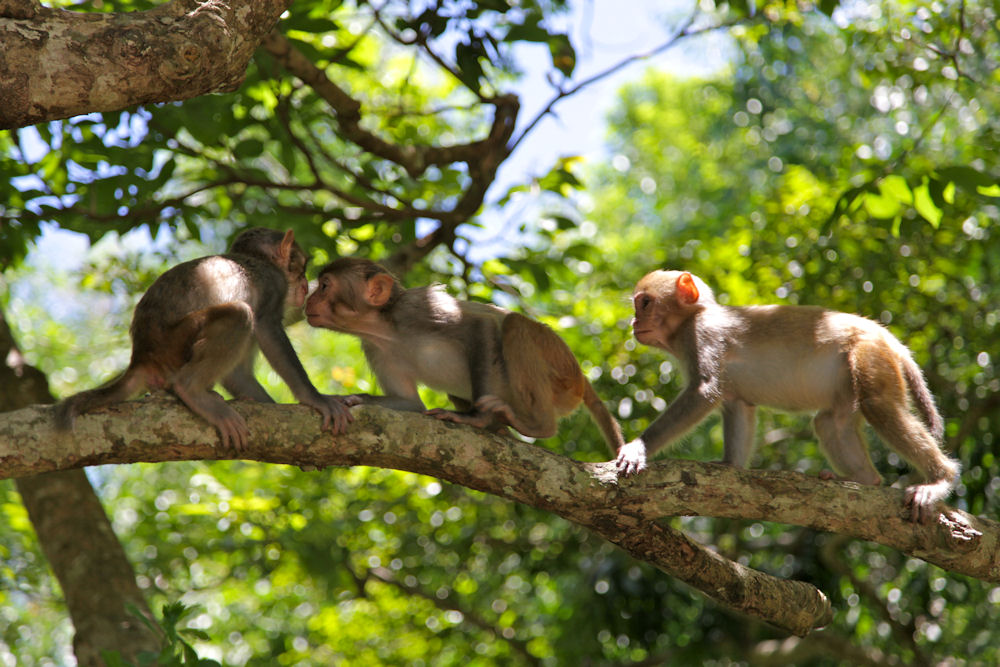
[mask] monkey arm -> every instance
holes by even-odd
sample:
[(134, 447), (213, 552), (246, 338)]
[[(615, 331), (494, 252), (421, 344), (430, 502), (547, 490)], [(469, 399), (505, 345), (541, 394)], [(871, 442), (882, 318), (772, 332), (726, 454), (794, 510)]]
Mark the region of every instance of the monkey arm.
[(281, 324), (270, 319), (260, 318), (255, 328), (255, 336), (260, 349), (272, 367), (291, 389), (296, 399), (300, 402), (305, 403), (310, 400), (315, 400), (321, 395), (312, 384)]
[(263, 354), (274, 369), (288, 385), (296, 399), (301, 403), (317, 410), (323, 418), (323, 428), (331, 430), (335, 434), (342, 433), (353, 419), (345, 404), (340, 397), (321, 394), (312, 384), (281, 324), (280, 319), (262, 318), (257, 321), (255, 329), (256, 340)]
[(691, 383), (644, 432), (640, 437), (622, 446), (616, 459), (616, 465), (620, 474), (628, 476), (638, 473), (646, 468), (646, 458), (664, 446), (679, 438), (705, 418), (719, 404), (721, 397), (713, 382)]
[(719, 405), (721, 398), (715, 384), (711, 382), (690, 383), (659, 417), (645, 430), (640, 438), (643, 442), (648, 453), (651, 454), (681, 437), (704, 419)]

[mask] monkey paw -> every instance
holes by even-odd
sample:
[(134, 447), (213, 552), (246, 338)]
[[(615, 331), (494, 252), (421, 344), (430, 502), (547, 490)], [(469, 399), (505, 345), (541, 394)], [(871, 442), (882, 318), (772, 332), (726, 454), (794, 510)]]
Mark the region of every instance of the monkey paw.
[(490, 421), (489, 416), (478, 412), (469, 414), (465, 413), (461, 413), (441, 408), (437, 408), (426, 411), (424, 414), (440, 420), (460, 424), (470, 425), (475, 427), (482, 428)]
[(936, 515), (935, 505), (940, 496), (939, 490), (933, 484), (924, 484), (920, 485), (914, 485), (906, 488), (904, 505), (909, 509), (909, 520), (916, 523), (927, 524), (931, 522)]
[(348, 403), (344, 401), (342, 396), (318, 394), (315, 398), (301, 402), (318, 411), (323, 419), (322, 429), (331, 431), (334, 436), (343, 433), (346, 429), (348, 424), (354, 420), (348, 409)]
[(643, 471), (646, 467), (646, 450), (645, 443), (641, 440), (635, 440), (622, 446), (618, 453), (616, 460), (616, 466), (620, 475), (628, 477)]
[(515, 423), (515, 418), (513, 412), (509, 404), (499, 397), (495, 395), (486, 394), (476, 400), (475, 405), (478, 412), (489, 414), (495, 414), (501, 416), (509, 423)]
[(249, 439), (249, 432), (245, 421), (241, 416), (234, 412), (231, 416), (227, 416), (219, 419), (214, 424), (219, 432), (223, 447), (234, 451), (238, 453), (243, 453), (248, 449)]

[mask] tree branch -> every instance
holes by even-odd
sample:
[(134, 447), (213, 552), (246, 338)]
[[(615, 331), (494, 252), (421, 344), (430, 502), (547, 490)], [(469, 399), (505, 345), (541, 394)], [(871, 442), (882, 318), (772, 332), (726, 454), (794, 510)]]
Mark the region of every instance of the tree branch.
[(361, 126), (362, 105), (330, 79), (325, 72), (303, 54), (282, 34), (276, 29), (264, 39), (262, 46), (289, 72), (311, 87), (334, 110), (342, 136), (369, 153), (402, 166), (412, 178), (417, 178), (430, 166), (465, 162), (471, 165), (486, 161), (495, 162), (493, 171), (507, 154), (507, 142), (512, 135), (519, 106), (515, 96), (502, 96), (486, 101), (495, 107), (494, 122), (487, 137), (470, 143), (451, 146), (417, 145), (400, 146), (384, 140)]
[[(637, 557), (685, 581), (725, 606), (760, 618), (788, 632), (801, 635), (828, 622), (832, 615), (827, 597), (807, 583), (779, 579), (727, 560), (655, 519), (620, 510), (621, 493), (631, 483), (620, 486), (612, 480), (611, 464), (582, 464), (538, 446), (409, 413), (368, 406), (354, 409), (355, 422), (347, 433), (335, 439), (320, 431), (315, 413), (308, 407), (235, 402), (231, 403), (246, 419), (252, 434), (250, 448), (242, 458), (266, 462), (313, 467), (369, 465), (423, 473), (550, 511), (588, 528)], [(34, 407), (0, 415), (0, 477), (21, 476), (46, 471), (101, 464), (187, 460), (217, 460), (233, 458), (232, 453), (219, 448), (216, 430), (195, 416), (170, 395), (161, 392), (146, 400), (125, 402), (77, 419), (75, 434), (60, 434), (53, 430), (51, 407)], [(657, 475), (645, 475), (646, 480), (656, 481)]]
[[(635, 478), (618, 480), (613, 463), (583, 464), (542, 447), (413, 414), (366, 406), (354, 409), (355, 421), (347, 433), (335, 439), (320, 431), (317, 417), (308, 407), (234, 402), (234, 407), (247, 419), (253, 438), (245, 458), (265, 462), (317, 467), (365, 465), (407, 470), (436, 477), (558, 514), (590, 529), (634, 555), (683, 580), (724, 605), (761, 619), (800, 636), (830, 621), (829, 601), (820, 591), (802, 582), (786, 581), (731, 562), (659, 521), (666, 516), (701, 515), (780, 522), (849, 535), (884, 544), (952, 571), (1000, 583), (1000, 524), (948, 508), (933, 525), (915, 525), (905, 520), (901, 490), (865, 487), (849, 482), (823, 481), (792, 472), (746, 471), (722, 465), (673, 460), (657, 463)], [(54, 433), (49, 407), (34, 407), (0, 415), (0, 478), (99, 464), (233, 458), (218, 447), (217, 433), (168, 394), (160, 393), (144, 400), (121, 403), (77, 420), (75, 435)]]
[(232, 4), (219, 0), (175, 0), (146, 11), (114, 13), (88, 13), (46, 8), (36, 3), (21, 3), (2, 0), (0, 4), (0, 41), (3, 45), (3, 70), (0, 76), (0, 129), (9, 129), (85, 113), (121, 110), (134, 105), (187, 99), (211, 92), (235, 90), (243, 80), (247, 64), (263, 37), (268, 34), (292, 0), (252, 0)]

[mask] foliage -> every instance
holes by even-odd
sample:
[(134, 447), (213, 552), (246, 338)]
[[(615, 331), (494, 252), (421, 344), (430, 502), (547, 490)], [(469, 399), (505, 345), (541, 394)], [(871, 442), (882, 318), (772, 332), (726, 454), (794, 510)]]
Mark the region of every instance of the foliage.
[[(140, 655), (139, 665), (155, 665), (159, 667), (218, 667), (219, 662), (199, 658), (196, 650), (187, 638), (207, 640), (207, 635), (202, 631), (176, 627), (184, 618), (195, 610), (180, 603), (163, 604), (161, 617), (154, 622), (146, 618), (137, 610), (133, 608), (133, 614), (163, 639), (164, 648), (157, 654)], [(118, 651), (102, 651), (102, 658), (109, 667), (136, 667), (135, 663), (123, 659)]]
[[(411, 285), (441, 279), (456, 293), (513, 305), (550, 323), (566, 338), (629, 434), (639, 433), (680, 387), (677, 370), (668, 358), (631, 340), (627, 297), (637, 277), (657, 266), (685, 266), (705, 278), (728, 303), (815, 303), (868, 315), (887, 324), (914, 350), (948, 419), (947, 442), (965, 470), (954, 503), (976, 514), (997, 515), (1000, 382), (996, 370), (1000, 268), (997, 245), (998, 53), (995, 11), (978, 3), (837, 3), (700, 2), (699, 22), (727, 24), (738, 48), (732, 67), (703, 82), (652, 72), (624, 90), (610, 119), (609, 164), (586, 167), (569, 158), (532, 184), (517, 184), (497, 206), (547, 193), (577, 194), (519, 230), (518, 245), (500, 244), (495, 257), (471, 266), (465, 236), (485, 203), (478, 187), (492, 179), (473, 158), (414, 169), (363, 142), (367, 133), (392, 145), (442, 149), (473, 144), (489, 133), (499, 98), (517, 71), (508, 47), (521, 39), (549, 44), (556, 84), (565, 86), (574, 72), (575, 51), (553, 21), (563, 2), (441, 2), (411, 16), (409, 3), (332, 2), (294, 3), (281, 28), (288, 41), (360, 105), (360, 130), (263, 48), (237, 93), (53, 123), (0, 136), (0, 255), (11, 290), (0, 297), (29, 359), (48, 373), (58, 394), (95, 385), (125, 365), (127, 321), (136, 295), (168, 263), (221, 249), (234, 230), (253, 224), (292, 226), (317, 263), (351, 252), (384, 259), (440, 228), (457, 234), (406, 276)], [(760, 657), (775, 632), (731, 616), (574, 526), (542, 512), (412, 474), (370, 469), (316, 471), (208, 462), (91, 471), (151, 603), (180, 600), (196, 612), (186, 625), (210, 638), (184, 639), (201, 655), (226, 664), (598, 664), (649, 660), (689, 664)], [(999, 591), (874, 546), (770, 524), (687, 518), (671, 523), (733, 558), (778, 575), (809, 580), (833, 597), (838, 614), (821, 652), (801, 664), (846, 664), (859, 648), (866, 658), (920, 665), (968, 655), (996, 663)], [(42, 559), (10, 484), (0, 486), (0, 646), (12, 647), (25, 665), (67, 659), (68, 630), (57, 622), (58, 588), (38, 567)], [(356, 341), (297, 324), (289, 330), (310, 374), (323, 392), (371, 391)], [(824, 463), (804, 418), (764, 413), (754, 465), (817, 473)], [(20, 261), (48, 219), (97, 241), (85, 264), (69, 268)], [(547, 445), (583, 460), (608, 456), (586, 414), (576, 414)], [(715, 420), (675, 449), (675, 455), (717, 459), (722, 430)], [(889, 482), (907, 473), (907, 466), (876, 444), (874, 460)], [(264, 364), (258, 373), (276, 399), (292, 398)], [(162, 628), (174, 633), (183, 609), (174, 605)], [(147, 3), (104, 2), (103, 10), (141, 8)]]
[[(998, 88), (980, 85), (995, 76), (996, 37), (980, 30), (991, 11), (966, 6), (966, 30), (956, 23), (955, 7), (910, 13), (907, 6), (870, 5), (841, 28), (817, 17), (760, 34), (738, 31), (742, 55), (733, 72), (710, 81), (683, 81), (655, 72), (625, 91), (611, 121), (614, 158), (590, 179), (587, 218), (616, 233), (597, 236), (593, 270), (597, 282), (625, 291), (644, 271), (661, 266), (684, 267), (702, 275), (728, 303), (813, 303), (864, 314), (884, 322), (912, 347), (948, 419), (946, 442), (966, 470), (954, 504), (976, 513), (996, 516), (999, 469), (993, 452), (1000, 392), (994, 345), (1000, 320), (996, 234), (992, 232), (997, 215)], [(807, 580), (833, 594), (839, 617), (829, 632), (911, 664), (970, 654), (970, 647), (996, 644), (987, 619), (995, 617), (997, 592), (879, 548), (762, 524), (734, 537), (731, 521), (698, 521), (704, 539), (734, 558), (742, 554), (752, 566)], [(640, 349), (622, 356), (612, 372), (622, 378), (634, 418), (625, 431), (641, 430), (661, 407), (647, 388), (666, 383), (657, 396), (672, 396), (680, 387), (675, 367), (657, 351)], [(758, 437), (765, 443), (752, 465), (817, 472), (823, 462), (805, 419), (765, 413)], [(716, 421), (696, 432), (678, 451), (709, 459), (717, 457), (720, 428)], [(872, 456), (890, 482), (906, 472), (907, 466), (877, 445)], [(949, 44), (963, 45), (949, 57), (920, 61)], [(760, 638), (751, 633), (736, 639), (741, 651), (750, 651)]]

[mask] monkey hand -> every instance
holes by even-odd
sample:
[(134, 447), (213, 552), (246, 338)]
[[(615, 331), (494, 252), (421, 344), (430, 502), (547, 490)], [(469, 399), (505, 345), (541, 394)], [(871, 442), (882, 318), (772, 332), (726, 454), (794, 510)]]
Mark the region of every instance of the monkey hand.
[(643, 471), (646, 467), (646, 447), (644, 442), (640, 439), (636, 439), (622, 446), (619, 451), (616, 460), (616, 464), (619, 475), (628, 477)]
[(323, 430), (330, 430), (332, 434), (336, 435), (344, 432), (348, 424), (354, 420), (348, 409), (348, 402), (344, 401), (345, 397), (332, 395), (316, 394), (316, 396), (300, 402), (318, 411), (323, 418)]
[(909, 520), (914, 523), (929, 524), (937, 517), (936, 503), (948, 492), (948, 483), (940, 484), (918, 484), (907, 487), (905, 491), (905, 506), (909, 512)]

